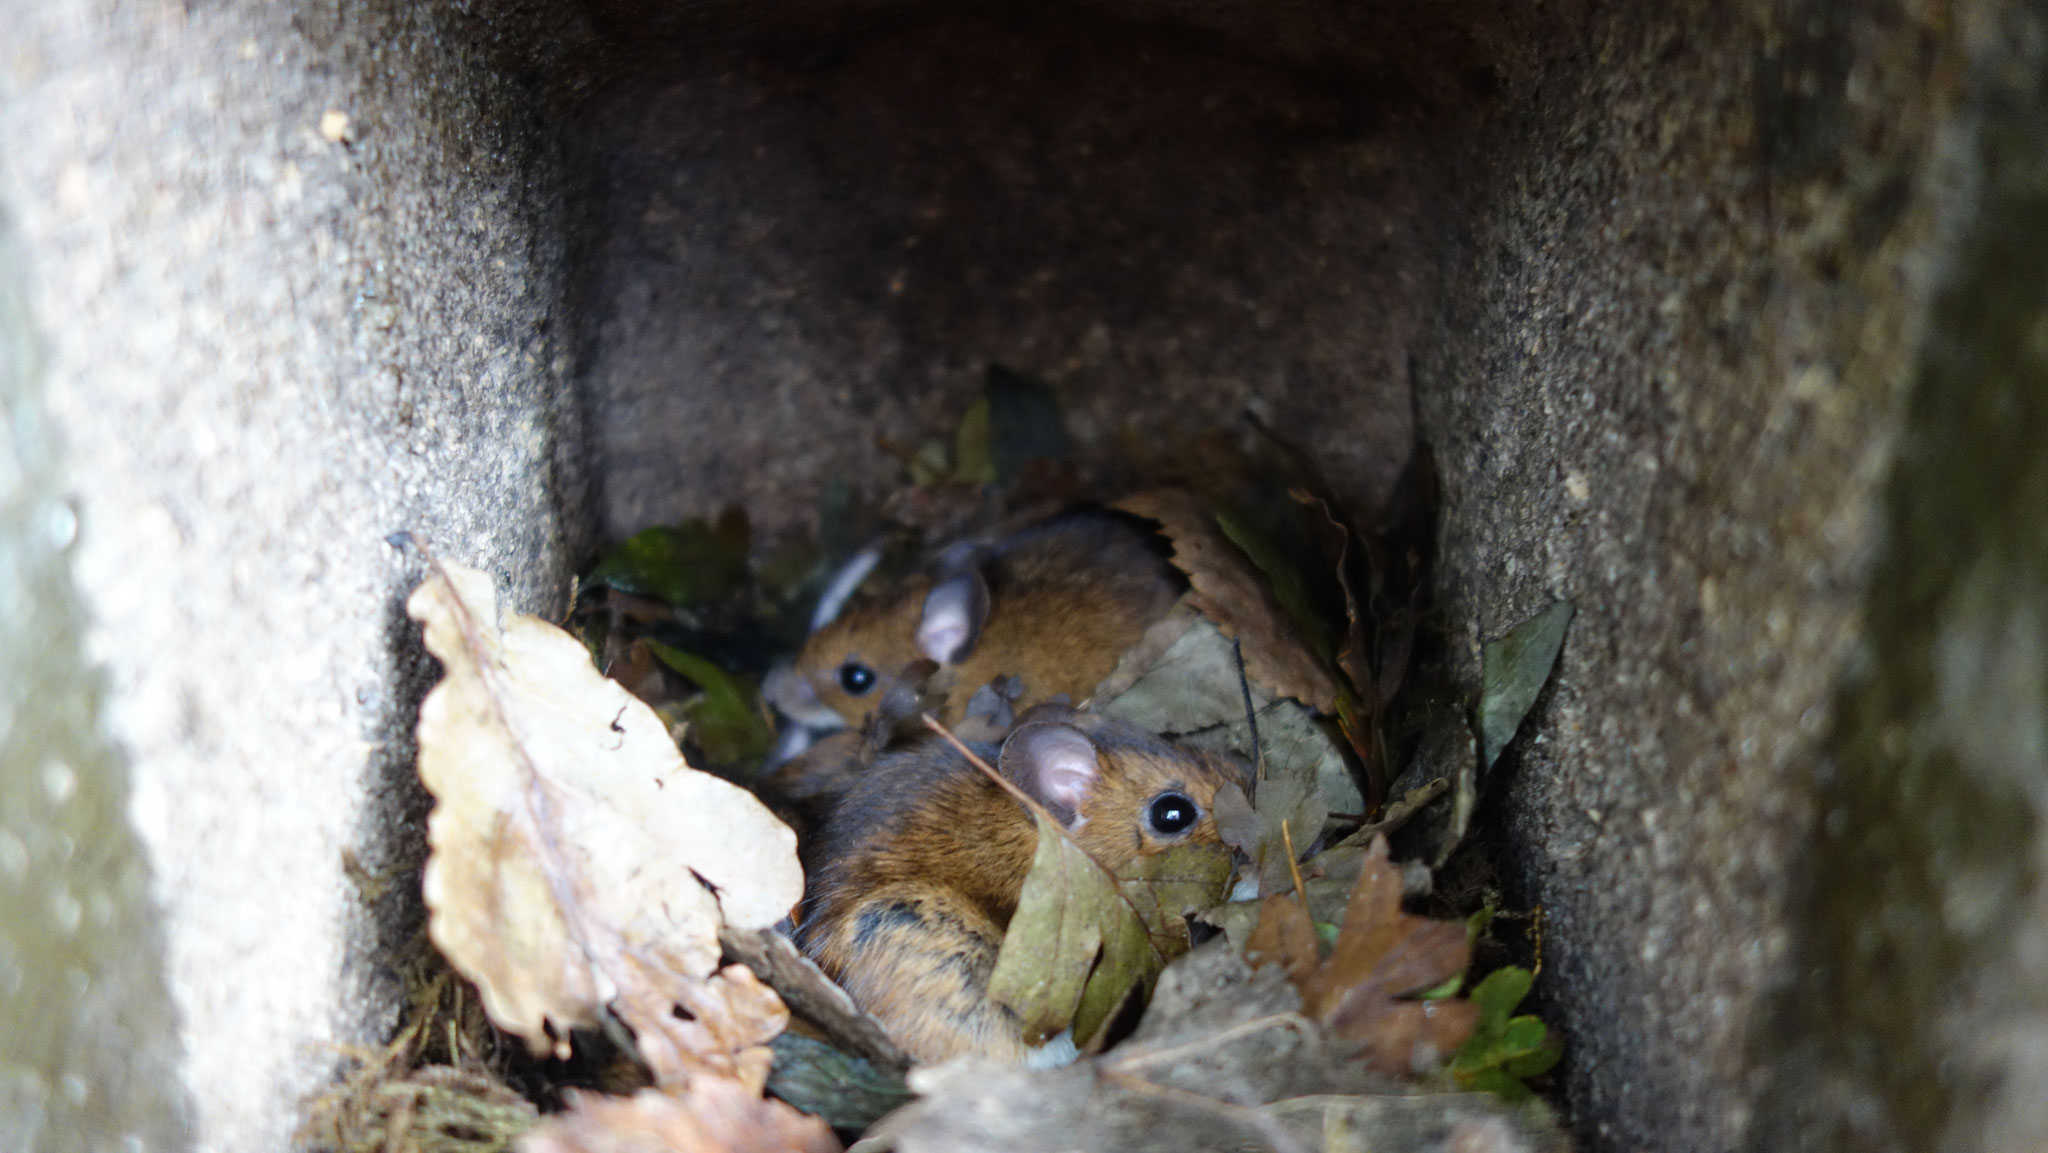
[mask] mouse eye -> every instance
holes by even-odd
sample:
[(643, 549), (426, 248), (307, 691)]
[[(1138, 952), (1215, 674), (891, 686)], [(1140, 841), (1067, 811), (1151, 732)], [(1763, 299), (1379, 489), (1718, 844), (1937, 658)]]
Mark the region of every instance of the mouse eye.
[(871, 668), (856, 661), (848, 661), (839, 670), (839, 682), (844, 691), (855, 696), (862, 695), (873, 689), (877, 677)]
[(1183, 832), (1195, 824), (1199, 817), (1199, 809), (1192, 799), (1178, 792), (1166, 792), (1153, 799), (1147, 810), (1146, 818), (1153, 831), (1163, 835), (1171, 835)]

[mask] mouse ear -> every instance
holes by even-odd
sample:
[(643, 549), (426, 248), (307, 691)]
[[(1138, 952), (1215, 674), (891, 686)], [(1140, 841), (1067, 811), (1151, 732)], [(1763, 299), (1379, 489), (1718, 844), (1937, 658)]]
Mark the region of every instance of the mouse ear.
[(1098, 779), (1099, 767), (1095, 746), (1083, 732), (1067, 724), (1039, 721), (1018, 727), (1004, 743), (999, 759), (1000, 773), (1050, 810), (1069, 828), (1075, 827), (1078, 814)]
[(928, 658), (941, 664), (958, 663), (970, 654), (989, 612), (989, 592), (983, 577), (974, 569), (946, 577), (932, 588), (925, 601), (916, 637), (919, 650)]

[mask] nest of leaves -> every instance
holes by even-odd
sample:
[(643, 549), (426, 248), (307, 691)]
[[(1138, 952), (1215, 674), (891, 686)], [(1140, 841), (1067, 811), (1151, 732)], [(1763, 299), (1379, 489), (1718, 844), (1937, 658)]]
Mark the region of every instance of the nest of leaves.
[(1189, 591), (1099, 687), (1087, 707), (1255, 764), (1253, 788), (1217, 798), (1215, 820), (1228, 849), (1142, 859), (1139, 870), (1108, 874), (1048, 819), (989, 990), (1041, 1037), (1070, 1030), (1084, 1059), (1040, 1071), (965, 1060), (912, 1070), (886, 1033), (777, 930), (803, 893), (794, 833), (750, 792), (779, 736), (758, 687), (771, 662), (801, 645), (815, 601), (854, 552), (885, 540), (883, 579), (951, 540), (1042, 516), (1083, 496), (1052, 389), (999, 369), (950, 438), (896, 446), (910, 483), (878, 504), (830, 489), (818, 539), (756, 543), (743, 514), (646, 530), (606, 555), (584, 581), (568, 628), (502, 610), (490, 578), (426, 551), (427, 575), (407, 605), (445, 676), (420, 707), (420, 777), (436, 798), (424, 884), (432, 945), (410, 964), (407, 1020), (386, 1051), (350, 1054), (350, 1075), (314, 1102), (303, 1141), (345, 1153), (623, 1150), (882, 1149), (1204, 1148), (1521, 1150), (1566, 1147), (1538, 1092), (1560, 1049), (1538, 1018), (1515, 1013), (1540, 967), (1540, 918), (1503, 909), (1468, 832), (1484, 780), (1548, 677), (1572, 610), (1560, 603), (1466, 660), (1429, 629), (1425, 601), (1435, 493), (1426, 451), (1369, 522), (1348, 516), (1309, 462), (1264, 428), (1129, 452), (1089, 477), (1127, 493), (1114, 506), (1158, 525)]

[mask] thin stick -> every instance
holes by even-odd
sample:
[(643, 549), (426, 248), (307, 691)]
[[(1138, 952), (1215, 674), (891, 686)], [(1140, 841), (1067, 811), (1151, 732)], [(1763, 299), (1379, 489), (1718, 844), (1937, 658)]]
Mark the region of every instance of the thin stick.
[(1294, 1031), (1313, 1047), (1321, 1049), (1322, 1037), (1312, 1022), (1298, 1013), (1288, 1012), (1258, 1017), (1193, 1040), (1159, 1048), (1128, 1053), (1105, 1060), (1104, 1069), (1119, 1072), (1143, 1067), (1178, 1058), (1192, 1052), (1209, 1052), (1228, 1041), (1281, 1027)]
[(1233, 648), (1254, 756), (1254, 779), (1263, 779), (1265, 766), (1261, 739), (1256, 718), (1256, 712), (1250, 691), (1241, 650), (1241, 639), (1233, 639)]
[(1027, 793), (1003, 776), (969, 748), (929, 712), (924, 712), (920, 715), (924, 724), (948, 743), (974, 766), (1025, 806), (1034, 814), (1052, 822), (1057, 829), (1059, 822)]
[(1291, 835), (1288, 819), (1282, 818), (1281, 829), (1294, 889), (1305, 914), (1309, 912), (1309, 908), (1305, 893), (1305, 887), (1299, 870), (1294, 847), (1291, 840)]

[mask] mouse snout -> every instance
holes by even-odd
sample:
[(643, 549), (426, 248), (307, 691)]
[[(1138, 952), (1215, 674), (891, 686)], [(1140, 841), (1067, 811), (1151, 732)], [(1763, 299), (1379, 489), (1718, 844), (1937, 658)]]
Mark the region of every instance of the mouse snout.
[(783, 662), (771, 669), (762, 685), (762, 696), (787, 717), (809, 728), (821, 730), (839, 729), (845, 726), (845, 719), (823, 703), (808, 679), (797, 673), (791, 664)]

